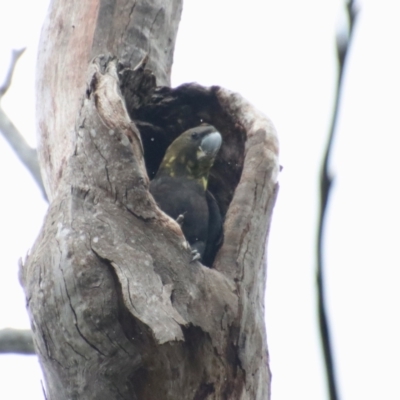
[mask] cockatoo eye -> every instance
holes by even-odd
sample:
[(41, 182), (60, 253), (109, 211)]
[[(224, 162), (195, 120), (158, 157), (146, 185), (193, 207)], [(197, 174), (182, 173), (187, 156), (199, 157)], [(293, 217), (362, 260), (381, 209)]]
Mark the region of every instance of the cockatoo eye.
[(192, 139), (196, 140), (200, 137), (200, 133), (196, 132), (193, 132), (191, 135)]

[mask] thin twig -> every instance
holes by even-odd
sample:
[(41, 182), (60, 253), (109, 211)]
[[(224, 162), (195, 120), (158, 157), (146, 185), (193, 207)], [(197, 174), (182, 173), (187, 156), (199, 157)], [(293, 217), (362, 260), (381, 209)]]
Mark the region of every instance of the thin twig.
[(12, 53), (11, 62), (4, 82), (2, 86), (0, 86), (0, 100), (9, 88), (11, 84), (16, 64), (20, 57), (25, 51), (26, 48), (21, 48), (23, 49), (17, 50), (14, 49)]
[[(45, 199), (47, 199), (40, 171), (37, 154), (36, 150), (30, 147), (24, 138), (11, 121), (0, 105), (0, 131), (15, 152), (17, 156), (29, 171), (42, 192)], [(18, 60), (25, 50), (24, 48), (20, 50), (13, 50), (10, 66), (3, 84), (0, 88), (0, 101), (10, 87), (16, 64)]]
[(45, 388), (43, 381), (44, 380), (40, 380), (41, 384), (42, 390), (44, 397), (45, 400), (49, 400), (48, 399)]
[(349, 28), (348, 35), (344, 41), (342, 36), (341, 40), (337, 39), (337, 49), (338, 65), (339, 69), (337, 82), (334, 108), (327, 146), (325, 151), (320, 178), (320, 210), (318, 230), (317, 251), (317, 278), (318, 308), (319, 324), (329, 391), (329, 396), (330, 400), (338, 400), (339, 398), (333, 355), (332, 345), (328, 318), (327, 314), (324, 281), (323, 238), (323, 234), (325, 227), (325, 219), (330, 192), (333, 179), (329, 171), (329, 164), (338, 117), (338, 113), (340, 105), (341, 95), (343, 88), (343, 75), (356, 17), (356, 10), (353, 0), (348, 0), (346, 6), (346, 10), (349, 23)]

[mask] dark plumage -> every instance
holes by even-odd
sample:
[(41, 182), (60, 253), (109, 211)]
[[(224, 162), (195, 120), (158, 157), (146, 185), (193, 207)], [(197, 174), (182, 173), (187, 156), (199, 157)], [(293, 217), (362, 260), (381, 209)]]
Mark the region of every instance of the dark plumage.
[(201, 257), (203, 264), (210, 265), (215, 256), (216, 251), (222, 239), (222, 219), (218, 205), (214, 197), (207, 189), (209, 173), (222, 142), (221, 136), (212, 125), (202, 125), (182, 133), (168, 148), (158, 171), (150, 185), (150, 191), (161, 209), (171, 217), (180, 221), (184, 235), (195, 253), (194, 259)]

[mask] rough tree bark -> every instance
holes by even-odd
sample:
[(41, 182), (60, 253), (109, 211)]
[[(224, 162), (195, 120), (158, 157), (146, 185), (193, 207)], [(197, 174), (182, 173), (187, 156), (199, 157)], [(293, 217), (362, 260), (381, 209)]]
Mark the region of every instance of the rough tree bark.
[[(182, 5), (179, 0), (148, 0), (128, 1), (94, 0), (84, 2), (53, 0), (42, 35), (38, 76), (38, 116), (42, 173), (51, 203), (44, 225), (31, 253), (21, 268), (21, 281), (25, 289), (35, 343), (44, 374), (48, 399), (269, 399), (270, 377), (264, 321), (265, 245), (277, 191), (278, 145), (274, 128), (269, 120), (238, 95), (218, 87), (204, 88), (192, 83), (173, 89), (168, 88), (173, 49)], [(191, 261), (190, 251), (178, 224), (159, 210), (148, 191), (149, 179), (154, 173), (168, 144), (185, 129), (202, 121), (212, 123), (221, 131), (224, 142), (211, 174), (210, 187), (225, 214), (224, 240), (211, 269)]]

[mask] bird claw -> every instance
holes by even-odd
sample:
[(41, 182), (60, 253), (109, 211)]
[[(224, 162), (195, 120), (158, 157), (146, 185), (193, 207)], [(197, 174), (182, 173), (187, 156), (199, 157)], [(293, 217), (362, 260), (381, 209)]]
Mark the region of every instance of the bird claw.
[(184, 214), (180, 214), (176, 219), (176, 221), (180, 226), (181, 227), (182, 227), (184, 219)]
[(191, 251), (192, 259), (190, 262), (193, 262), (201, 259), (201, 257), (200, 253), (196, 250), (195, 249)]

